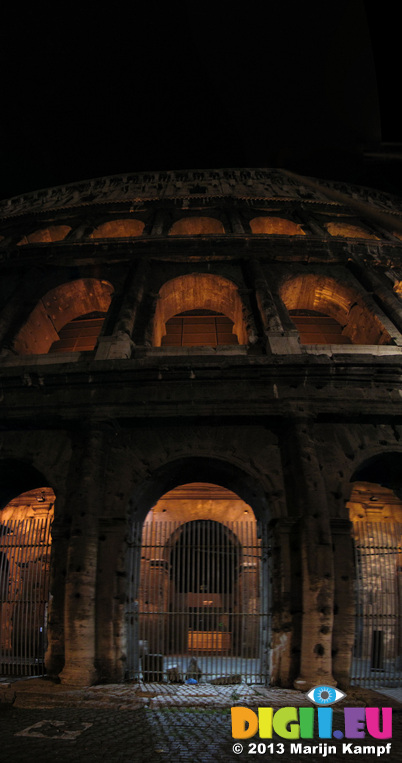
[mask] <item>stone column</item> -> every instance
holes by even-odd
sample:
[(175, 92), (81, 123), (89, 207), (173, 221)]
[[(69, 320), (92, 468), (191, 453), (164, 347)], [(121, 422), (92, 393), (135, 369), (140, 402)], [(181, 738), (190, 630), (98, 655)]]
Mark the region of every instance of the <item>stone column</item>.
[(355, 574), (353, 552), (352, 525), (349, 520), (335, 518), (330, 521), (334, 548), (335, 590), (335, 596), (333, 640), (333, 674), (338, 684), (345, 688), (349, 685), (355, 633), (356, 605), (354, 587)]
[(102, 507), (104, 472), (103, 458), (105, 445), (103, 432), (88, 425), (87, 431), (82, 433), (82, 437), (76, 457), (76, 481), (71, 490), (69, 498), (72, 521), (68, 553), (65, 595), (65, 665), (60, 677), (63, 683), (79, 686), (91, 685), (97, 678), (95, 666), (95, 604), (98, 548), (98, 518)]
[[(401, 298), (395, 293), (391, 287), (391, 281), (376, 272), (373, 266), (365, 264), (363, 269), (357, 257), (353, 257), (356, 274), (356, 278), (375, 296), (385, 313), (399, 332), (392, 331), (393, 327), (388, 325), (386, 327), (397, 345), (402, 345), (402, 340), (400, 334), (402, 331), (402, 305)], [(378, 317), (382, 320), (382, 316)], [(375, 310), (375, 303), (373, 305)]]
[(57, 677), (64, 665), (64, 615), (65, 593), (65, 573), (68, 549), (68, 526), (64, 518), (59, 521), (59, 509), (62, 513), (62, 500), (58, 493), (54, 522), (51, 529), (52, 540), (50, 582), (50, 590), (51, 596), (49, 604), (47, 631), (47, 646), (45, 658), (46, 674), (53, 677)]
[[(11, 346), (15, 335), (19, 330), (35, 306), (35, 302), (32, 302), (32, 295), (37, 291), (38, 295), (37, 302), (40, 298), (39, 284), (43, 278), (43, 274), (39, 268), (29, 268), (26, 273), (3, 308), (0, 314), (0, 345), (6, 343)], [(12, 350), (4, 349), (3, 355), (11, 354)]]
[(300, 616), (296, 611), (296, 602), (298, 595), (298, 581), (300, 577), (300, 567), (298, 555), (291, 552), (295, 533), (296, 518), (286, 518), (274, 520), (272, 534), (272, 611), (271, 658), (270, 680), (273, 685), (286, 687), (290, 686), (298, 671), (297, 656), (294, 648), (300, 641)]
[(266, 337), (266, 349), (269, 354), (273, 352), (296, 352), (300, 353), (299, 335), (293, 324), (290, 320), (287, 315), (281, 315), (274, 297), (268, 285), (265, 273), (258, 259), (251, 259), (248, 263), (248, 271), (252, 282), (264, 333)]
[(334, 580), (333, 557), (329, 517), (324, 482), (321, 474), (312, 431), (312, 422), (306, 415), (293, 418), (286, 432), (287, 440), (287, 450), (291, 459), (291, 477), (293, 481), (293, 499), (296, 503), (296, 512), (301, 516), (301, 530), (300, 534), (302, 585), (302, 625), (300, 663), (300, 675), (294, 683), (295, 688), (305, 691), (315, 685), (325, 683), (332, 685), (336, 684), (332, 674), (332, 639), (334, 596)]
[(144, 292), (148, 269), (147, 263), (143, 259), (139, 259), (133, 266), (126, 281), (122, 304), (117, 318), (112, 336), (105, 336), (100, 338), (98, 342), (98, 348), (96, 354), (96, 359), (130, 358), (134, 346), (132, 338), (135, 323)]
[(96, 645), (97, 665), (99, 674), (98, 679), (103, 683), (113, 682), (117, 683), (124, 680), (126, 670), (125, 617), (127, 590), (126, 558), (122, 551), (126, 534), (126, 523), (123, 518), (109, 517), (101, 520), (99, 528), (99, 541), (96, 604)]
[(241, 220), (237, 209), (232, 208), (229, 213), (229, 218), (232, 228), (234, 234), (239, 235), (244, 235), (244, 227)]

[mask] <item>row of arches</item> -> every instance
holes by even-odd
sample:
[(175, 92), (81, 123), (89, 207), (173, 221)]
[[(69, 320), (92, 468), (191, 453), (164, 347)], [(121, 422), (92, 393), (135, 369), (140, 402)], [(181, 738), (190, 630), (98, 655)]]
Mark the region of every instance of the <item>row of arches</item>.
[[(242, 232), (258, 235), (304, 236), (310, 232), (301, 223), (285, 217), (270, 215), (260, 215), (251, 218)], [(194, 215), (181, 218), (172, 223), (166, 230), (166, 234), (170, 236), (184, 236), (223, 235), (229, 232), (220, 218), (214, 217)], [(145, 221), (128, 217), (109, 220), (98, 225), (88, 235), (89, 239), (136, 238), (144, 235)], [(323, 235), (328, 234), (332, 237), (340, 237), (375, 240), (379, 240), (379, 236), (369, 228), (346, 220), (323, 222), (322, 229)], [(63, 241), (72, 232), (72, 226), (64, 224), (53, 224), (27, 233), (17, 242), (18, 246), (40, 243), (51, 243)]]
[[(272, 602), (266, 612), (263, 600), (269, 586), (269, 569), (261, 567), (261, 551), (256, 521), (268, 520), (257, 492), (249, 491), (240, 473), (233, 479), (239, 483), (235, 493), (232, 473), (213, 461), (197, 463), (197, 458), (184, 472), (189, 478), (200, 477), (200, 482), (183, 483), (183, 466), (166, 465), (165, 477), (146, 486), (138, 497), (144, 518), (139, 553), (142, 568), (135, 584), (129, 574), (128, 603), (135, 597), (141, 617), (133, 626), (134, 646), (128, 634), (129, 664), (135, 665), (139, 639), (154, 654), (163, 650), (164, 656), (196, 653), (202, 657), (211, 654), (235, 658), (246, 669), (244, 660), (256, 661), (261, 655), (261, 616), (270, 615), (273, 605), (279, 612), (281, 601)], [(352, 676), (360, 671), (369, 676), (373, 671), (397, 669), (402, 653), (402, 589), (401, 585), (402, 553), (400, 530), (402, 523), (402, 501), (400, 481), (394, 469), (400, 470), (401, 454), (389, 453), (376, 456), (355, 471), (346, 508), (350, 519), (355, 550), (355, 585), (349, 593), (355, 605), (355, 640)], [(0, 515), (0, 660), (4, 671), (30, 673), (43, 669), (48, 604), (51, 537), (47, 534), (58, 506), (55, 494), (43, 475), (25, 463), (11, 460), (0, 464), (3, 485)], [(337, 559), (345, 574), (348, 560)], [(19, 494), (21, 484), (32, 489)], [(54, 590), (54, 595), (63, 598), (60, 591)]]
[[(245, 306), (236, 283), (223, 276), (206, 273), (195, 273), (177, 277), (165, 282), (160, 288), (152, 321), (152, 345), (156, 347), (247, 345), (249, 341), (249, 330)], [(341, 284), (331, 277), (309, 273), (289, 278), (281, 287), (279, 296), (294, 326), (299, 332), (301, 344), (342, 344), (377, 345), (391, 343), (390, 334), (375, 313), (368, 307), (364, 298), (352, 286)], [(39, 301), (13, 339), (12, 348), (17, 355), (44, 354), (51, 352), (76, 352), (94, 350), (113, 298), (114, 290), (112, 283), (93, 278), (84, 278), (59, 285), (45, 294)]]

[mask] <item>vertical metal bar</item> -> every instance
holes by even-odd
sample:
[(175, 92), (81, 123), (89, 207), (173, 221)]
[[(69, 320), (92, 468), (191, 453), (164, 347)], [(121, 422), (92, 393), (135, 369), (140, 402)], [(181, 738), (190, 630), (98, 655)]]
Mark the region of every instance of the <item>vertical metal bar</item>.
[[(189, 556), (185, 557), (188, 561), (191, 555), (191, 583), (187, 590), (192, 593), (196, 592), (199, 584), (200, 567), (199, 532), (199, 525), (196, 521), (194, 524), (190, 524), (185, 528), (189, 531), (186, 534), (186, 541), (189, 545)], [(196, 609), (190, 602), (194, 602), (195, 598), (190, 597), (188, 600), (188, 608), (190, 614), (188, 618), (188, 626), (192, 633), (193, 640), (191, 650), (188, 648), (187, 661), (189, 656), (193, 654), (196, 647), (197, 616)]]
[[(156, 521), (156, 531), (154, 539), (153, 555), (155, 560), (155, 600), (157, 628), (157, 643), (156, 654), (158, 655), (163, 654), (162, 640), (163, 638), (163, 628), (162, 619), (160, 614), (162, 601), (163, 591), (162, 570), (160, 557), (161, 537), (161, 523)], [(159, 663), (159, 657), (154, 660), (153, 679), (154, 683), (157, 679), (157, 667)]]
[[(159, 645), (159, 625), (157, 611), (157, 601), (158, 597), (157, 588), (157, 570), (155, 566), (155, 554), (156, 538), (158, 531), (157, 523), (154, 521), (153, 528), (153, 533), (151, 539), (151, 560), (152, 582), (152, 607), (153, 629), (153, 643), (152, 654), (157, 654)], [(156, 662), (153, 660), (150, 666), (150, 674), (149, 678), (150, 682), (153, 682), (154, 676), (154, 671), (153, 666)]]
[(176, 581), (177, 555), (179, 533), (175, 529), (176, 523), (170, 523), (170, 536), (171, 540), (170, 551), (170, 621), (170, 653), (174, 655), (176, 665), (176, 630), (178, 630), (178, 618), (176, 614), (177, 606)]
[[(215, 638), (218, 647), (218, 638), (224, 639), (225, 635), (225, 630), (224, 625), (226, 622), (225, 612), (227, 607), (226, 602), (225, 589), (224, 570), (222, 562), (222, 539), (226, 531), (224, 525), (215, 521), (211, 525), (211, 538), (209, 551), (214, 578), (211, 587), (211, 600), (214, 602), (211, 608), (213, 614), (212, 616), (211, 631), (216, 633)], [(224, 653), (221, 645), (219, 650), (215, 659), (211, 661), (211, 676), (217, 677), (225, 674), (224, 665)]]
[(36, 563), (35, 585), (37, 592), (37, 611), (35, 632), (34, 651), (35, 666), (37, 675), (43, 675), (45, 671), (44, 662), (44, 639), (45, 617), (45, 590), (43, 582), (43, 567), (46, 563), (46, 555), (47, 527), (48, 519), (44, 517), (40, 519), (40, 549), (35, 552), (37, 556)]
[(141, 545), (141, 567), (140, 574), (139, 597), (139, 633), (142, 643), (141, 672), (143, 681), (144, 679), (144, 659), (145, 647), (148, 641), (148, 628), (146, 608), (146, 601), (148, 600), (147, 581), (149, 574), (147, 576), (148, 560), (147, 540), (148, 530), (148, 526), (145, 520), (142, 530)]
[(362, 605), (363, 607), (361, 581), (362, 571), (362, 551), (360, 545), (360, 530), (359, 523), (354, 523), (354, 544), (355, 566), (355, 586), (356, 608), (356, 631), (352, 679), (355, 678), (358, 682), (361, 678), (361, 666), (363, 655)]
[(21, 621), (22, 617), (21, 608), (22, 583), (21, 578), (21, 562), (23, 550), (23, 536), (24, 522), (19, 521), (18, 525), (16, 542), (18, 544), (16, 548), (15, 583), (15, 589), (14, 602), (12, 621), (12, 632), (11, 636), (12, 640), (13, 668), (13, 672), (18, 674), (20, 669), (20, 655), (17, 653), (21, 651)]
[[(216, 640), (221, 630), (219, 624), (225, 622), (225, 614), (226, 608), (225, 591), (224, 570), (222, 560), (221, 540), (224, 530), (222, 525), (215, 522), (212, 526), (212, 534), (210, 552), (213, 557), (213, 566), (215, 577), (210, 592), (215, 594), (210, 597), (214, 603), (213, 608), (214, 614), (214, 622), (211, 626), (211, 631), (216, 633)], [(224, 675), (223, 657), (222, 650), (211, 663), (211, 678)], [(215, 661), (215, 670), (214, 666)]]
[(27, 534), (26, 535), (26, 547), (24, 583), (25, 637), (24, 659), (26, 674), (32, 675), (33, 664), (33, 635), (35, 628), (35, 603), (36, 593), (34, 589), (34, 572), (33, 551), (36, 540), (36, 535), (38, 527), (38, 523), (36, 519), (26, 521)]
[(227, 645), (227, 649), (229, 657), (228, 664), (228, 669), (230, 674), (234, 674), (238, 673), (237, 659), (235, 651), (236, 637), (236, 624), (235, 605), (237, 589), (236, 576), (236, 565), (238, 534), (238, 521), (232, 521), (225, 532), (228, 560), (229, 558), (229, 591), (227, 609), (228, 614), (227, 617), (229, 635)]
[(5, 656), (6, 647), (5, 643), (6, 633), (6, 612), (9, 606), (9, 584), (10, 574), (9, 545), (7, 542), (9, 530), (8, 525), (4, 524), (0, 526), (0, 615), (0, 668), (1, 672), (5, 672), (3, 663)]

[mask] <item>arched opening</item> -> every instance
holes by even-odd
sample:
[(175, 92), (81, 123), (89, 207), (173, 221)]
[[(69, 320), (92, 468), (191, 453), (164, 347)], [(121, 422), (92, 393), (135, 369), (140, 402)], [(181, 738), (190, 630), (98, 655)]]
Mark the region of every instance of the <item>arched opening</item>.
[(351, 224), (344, 222), (328, 222), (325, 226), (331, 236), (353, 238), (362, 238), (366, 239), (379, 240), (377, 236), (365, 228), (364, 227)]
[[(134, 610), (128, 616), (131, 645), (129, 640), (129, 671), (147, 681), (158, 680), (183, 681), (193, 668), (202, 674), (196, 680), (226, 683), (242, 681), (266, 682), (268, 669), (268, 599), (267, 544), (265, 534), (258, 526), (253, 510), (239, 495), (219, 484), (207, 482), (193, 482), (179, 485), (163, 494), (148, 513), (143, 524), (132, 524), (134, 544), (130, 551), (131, 586), (128, 600), (133, 600)], [(140, 562), (135, 563), (133, 548), (137, 545)]]
[[(312, 334), (316, 344), (328, 344), (327, 335), (332, 339), (341, 338), (335, 343), (370, 344), (387, 344), (392, 342), (391, 337), (376, 315), (372, 313), (359, 293), (352, 288), (339, 283), (334, 279), (328, 276), (313, 274), (306, 274), (287, 280), (283, 285), (280, 291), (280, 296), (289, 312), (296, 327), (301, 329), (300, 342), (305, 343), (302, 338), (310, 340)], [(324, 319), (329, 319), (327, 324)]]
[(114, 238), (124, 238), (137, 237), (142, 235), (145, 225), (145, 223), (137, 219), (126, 219), (128, 218), (108, 221), (96, 227), (89, 236), (93, 239)]
[(347, 505), (353, 528), (355, 563), (355, 597), (356, 609), (355, 640), (352, 670), (352, 682), (370, 686), (391, 684), (402, 678), (402, 486), (401, 478), (402, 454), (389, 453), (375, 458), (364, 465), (355, 473), (351, 495)]
[(225, 345), (239, 345), (238, 338), (233, 332), (234, 323), (231, 319), (221, 313), (210, 310), (195, 309), (178, 314), (166, 321), (165, 328), (166, 332), (162, 338), (161, 347), (174, 346), (179, 347), (206, 346), (215, 347)]
[(13, 348), (16, 353), (21, 355), (36, 354), (44, 354), (50, 352), (61, 352), (82, 351), (94, 349), (112, 298), (113, 288), (109, 282), (88, 278), (63, 284), (48, 292), (38, 303), (14, 339)]
[(202, 344), (213, 346), (220, 344), (247, 344), (247, 337), (240, 295), (234, 283), (221, 276), (208, 274), (190, 274), (173, 279), (163, 285), (160, 290), (154, 319), (153, 346), (181, 346), (190, 346)]
[(53, 225), (33, 232), (25, 236), (18, 242), (17, 246), (35, 243), (50, 243), (63, 240), (71, 230), (71, 227), (67, 225)]
[(250, 227), (253, 234), (280, 235), (301, 235), (305, 236), (305, 232), (300, 224), (294, 223), (293, 221), (282, 218), (265, 216), (260, 216), (250, 220)]
[(289, 310), (289, 313), (295, 326), (299, 333), (301, 344), (352, 344), (350, 337), (343, 335), (343, 325), (334, 318), (321, 312), (313, 310)]
[(224, 234), (225, 232), (224, 227), (221, 221), (215, 218), (198, 216), (182, 218), (173, 224), (169, 231), (169, 235), (211, 235)]
[[(2, 481), (0, 519), (0, 672), (5, 675), (42, 675), (45, 671), (44, 663), (49, 595), (49, 585), (51, 542), (51, 528), (54, 512), (55, 495), (42, 476), (31, 467), (22, 463), (13, 461), (3, 461), (0, 465), (0, 474)], [(37, 484), (35, 488), (19, 493), (24, 483)], [(14, 480), (17, 470), (20, 475), (20, 484)]]

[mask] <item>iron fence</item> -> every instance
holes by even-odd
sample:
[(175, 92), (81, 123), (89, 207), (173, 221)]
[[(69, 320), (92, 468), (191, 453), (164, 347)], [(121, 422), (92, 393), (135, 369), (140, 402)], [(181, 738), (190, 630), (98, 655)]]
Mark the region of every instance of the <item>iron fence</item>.
[(226, 683), (246, 682), (266, 683), (268, 679), (269, 627), (269, 554), (266, 530), (257, 533), (257, 522), (218, 522), (206, 519), (187, 522), (146, 522), (141, 530), (140, 524), (133, 526), (130, 546), (129, 638), (129, 675), (148, 681), (182, 681), (188, 679)]
[(49, 574), (51, 543), (51, 520), (47, 517), (22, 520), (10, 520), (0, 525), (0, 672), (4, 675), (42, 675), (44, 671), (44, 654), (46, 646), (46, 625), (49, 594)]
[(397, 685), (402, 682), (402, 550), (402, 525), (394, 522), (362, 522), (354, 522), (354, 537), (356, 580), (355, 588), (356, 616), (355, 645), (352, 668), (352, 683), (373, 687)]

